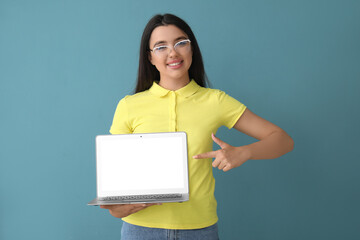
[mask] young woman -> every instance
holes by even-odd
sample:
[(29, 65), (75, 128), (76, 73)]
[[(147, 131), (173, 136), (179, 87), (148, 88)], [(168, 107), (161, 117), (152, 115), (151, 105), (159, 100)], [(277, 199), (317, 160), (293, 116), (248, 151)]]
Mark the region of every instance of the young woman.
[[(217, 203), (214, 196), (215, 183), (212, 173), (212, 167), (217, 168), (226, 172), (241, 165), (248, 160), (277, 158), (293, 149), (294, 142), (287, 133), (277, 126), (254, 114), (244, 105), (220, 90), (206, 88), (207, 81), (200, 50), (195, 37), (189, 26), (182, 19), (170, 14), (153, 16), (145, 28), (141, 41), (139, 66), (136, 90), (134, 95), (124, 97), (118, 104), (110, 131), (113, 134), (185, 131), (188, 137), (190, 200), (183, 203), (143, 204), (100, 206), (109, 210), (112, 216), (123, 219), (122, 239), (169, 239), (173, 235), (180, 239), (218, 239), (217, 226), (218, 218), (216, 212)], [(260, 140), (248, 145), (235, 147), (221, 140), (214, 135), (219, 127), (225, 125)], [(212, 151), (213, 140), (222, 148), (216, 151)]]

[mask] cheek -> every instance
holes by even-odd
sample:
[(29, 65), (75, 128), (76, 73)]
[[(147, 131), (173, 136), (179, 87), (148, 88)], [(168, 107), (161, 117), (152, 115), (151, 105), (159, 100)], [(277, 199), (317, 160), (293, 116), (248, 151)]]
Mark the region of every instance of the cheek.
[(188, 60), (189, 64), (189, 69), (191, 67), (192, 63), (192, 56), (190, 56)]
[(166, 64), (163, 63), (158, 61), (153, 61), (153, 64), (156, 69), (160, 72), (164, 71), (165, 68), (166, 70)]
[(162, 69), (166, 68), (166, 64), (162, 62), (158, 61), (156, 62), (154, 63), (156, 64), (154, 64), (157, 69), (160, 70), (158, 69)]
[(191, 51), (188, 55), (188, 61), (190, 62), (190, 66), (191, 65), (193, 57), (193, 52), (191, 49)]

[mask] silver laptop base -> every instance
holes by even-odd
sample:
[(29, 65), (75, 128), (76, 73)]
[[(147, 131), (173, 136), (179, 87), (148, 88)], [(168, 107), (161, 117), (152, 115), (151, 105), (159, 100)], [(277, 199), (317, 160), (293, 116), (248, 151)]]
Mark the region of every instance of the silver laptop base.
[(157, 194), (155, 195), (144, 195), (124, 196), (120, 196), (102, 197), (96, 198), (92, 201), (87, 204), (90, 205), (103, 205), (124, 204), (129, 204), (150, 203), (155, 203), (176, 202), (182, 202), (190, 200), (188, 194)]

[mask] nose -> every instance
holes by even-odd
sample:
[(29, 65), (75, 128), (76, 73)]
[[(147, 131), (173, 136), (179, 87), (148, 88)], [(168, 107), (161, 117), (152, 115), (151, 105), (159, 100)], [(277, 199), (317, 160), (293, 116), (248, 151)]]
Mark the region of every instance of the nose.
[(177, 56), (178, 53), (177, 52), (174, 47), (173, 47), (169, 48), (168, 52), (169, 50), (168, 56), (171, 57)]

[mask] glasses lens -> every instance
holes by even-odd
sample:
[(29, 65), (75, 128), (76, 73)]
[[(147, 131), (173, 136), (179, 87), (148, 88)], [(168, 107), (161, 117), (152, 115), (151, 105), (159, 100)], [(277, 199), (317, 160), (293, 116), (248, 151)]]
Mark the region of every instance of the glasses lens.
[(154, 54), (159, 55), (157, 56), (162, 56), (167, 54), (168, 52), (168, 47), (166, 46), (160, 46), (153, 49)]
[(186, 53), (190, 48), (190, 41), (188, 40), (183, 40), (175, 44), (174, 48), (176, 52), (177, 51), (179, 53)]

